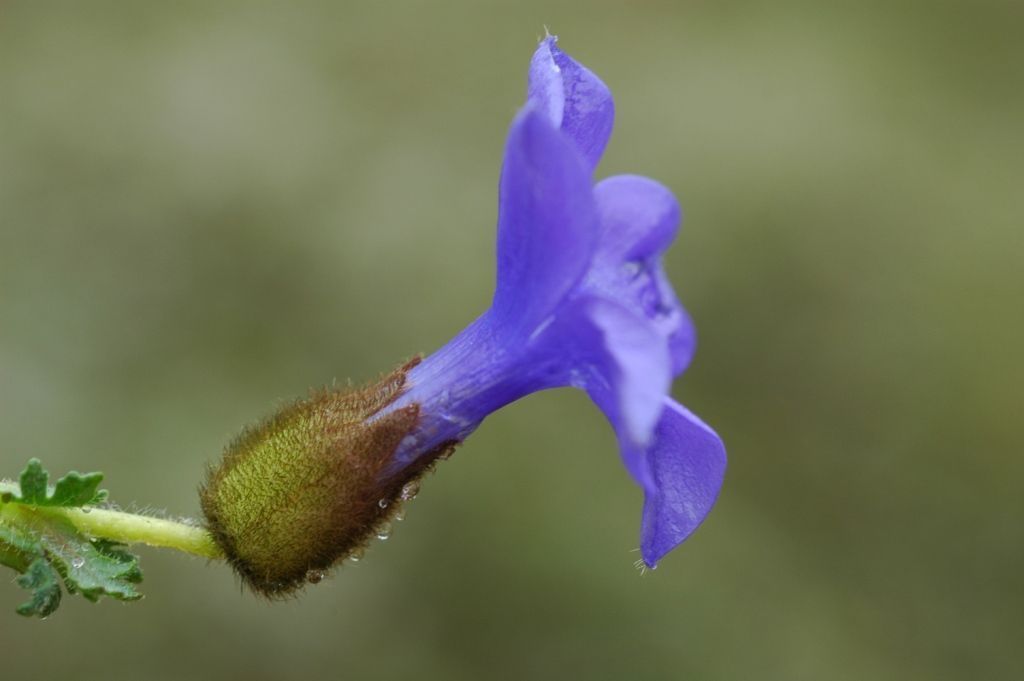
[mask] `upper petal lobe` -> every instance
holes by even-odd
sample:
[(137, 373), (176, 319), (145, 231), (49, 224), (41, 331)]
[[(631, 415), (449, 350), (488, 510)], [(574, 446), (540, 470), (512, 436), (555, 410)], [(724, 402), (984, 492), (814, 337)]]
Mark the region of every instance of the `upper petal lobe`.
[(592, 172), (596, 167), (610, 138), (614, 119), (614, 103), (609, 89), (595, 74), (558, 49), (555, 37), (549, 36), (540, 43), (531, 61), (529, 77), (528, 96), (549, 119), (553, 125), (571, 138)]
[(497, 283), (491, 314), (508, 334), (529, 333), (548, 315), (584, 275), (591, 262), (598, 233), (596, 212), (589, 174), (580, 156), (570, 142), (534, 107), (529, 105), (516, 117), (509, 134), (499, 190), (499, 208), (497, 250)]

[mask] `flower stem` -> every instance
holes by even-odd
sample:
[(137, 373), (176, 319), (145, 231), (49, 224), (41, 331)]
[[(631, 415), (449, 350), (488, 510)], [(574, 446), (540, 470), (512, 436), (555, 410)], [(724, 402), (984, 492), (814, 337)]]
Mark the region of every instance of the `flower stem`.
[(96, 508), (87, 510), (71, 508), (67, 509), (46, 508), (44, 512), (61, 514), (83, 533), (98, 538), (127, 543), (143, 543), (150, 546), (170, 548), (206, 558), (224, 558), (207, 529), (195, 525), (135, 514)]
[[(44, 517), (64, 519), (83, 534), (96, 539), (104, 539), (124, 543), (142, 543), (150, 546), (176, 549), (183, 552), (210, 559), (223, 559), (223, 555), (210, 534), (205, 528), (190, 523), (174, 521), (107, 509), (91, 507), (78, 508), (33, 506), (18, 504), (20, 512)], [(6, 483), (0, 483), (0, 491), (16, 491), (14, 487)]]

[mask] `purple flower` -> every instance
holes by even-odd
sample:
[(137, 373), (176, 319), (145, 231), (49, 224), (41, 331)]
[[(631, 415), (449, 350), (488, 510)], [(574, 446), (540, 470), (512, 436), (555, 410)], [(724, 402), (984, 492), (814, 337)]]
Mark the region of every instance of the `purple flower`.
[(641, 534), (642, 560), (650, 567), (695, 530), (715, 502), (725, 470), (724, 445), (710, 428), (667, 395), (672, 379), (686, 368), (694, 352), (694, 330), (661, 269), (660, 256), (676, 234), (681, 212), (672, 194), (657, 182), (638, 176), (613, 176), (594, 185), (591, 176), (611, 133), (614, 106), (608, 89), (596, 76), (560, 51), (551, 36), (541, 42), (531, 62), (527, 103), (511, 125), (500, 182), (496, 290), (491, 308), (445, 346), (422, 361), (414, 360), (361, 389), (316, 391), (246, 430), (227, 448), (221, 465), (209, 469), (200, 499), (211, 535), (240, 576), (257, 592), (274, 598), (292, 592), (347, 556), (355, 558), (371, 538), (388, 532), (385, 525), (425, 471), (474, 431), (488, 414), (532, 392), (565, 385), (583, 389), (606, 415), (617, 435), (624, 465), (645, 492)]
[(403, 394), (379, 414), (418, 405), (420, 420), (399, 445), (388, 467), (392, 474), (418, 463), (425, 454), (466, 438), (488, 414), (534, 391), (569, 385), (585, 390), (610, 421), (616, 433), (624, 465), (645, 493), (641, 532), (642, 559), (650, 568), (692, 533), (710, 511), (721, 486), (726, 464), (723, 443), (707, 425), (668, 395), (671, 381), (688, 366), (695, 348), (695, 333), (690, 319), (678, 302), (661, 266), (660, 257), (677, 233), (681, 211), (670, 190), (650, 179), (632, 175), (614, 176), (593, 184), (592, 175), (610, 136), (615, 111), (610, 91), (598, 77), (557, 48), (555, 37), (543, 39), (531, 60), (527, 103), (513, 121), (507, 140), (499, 194), (496, 291), (490, 309), (438, 351), (408, 371)]

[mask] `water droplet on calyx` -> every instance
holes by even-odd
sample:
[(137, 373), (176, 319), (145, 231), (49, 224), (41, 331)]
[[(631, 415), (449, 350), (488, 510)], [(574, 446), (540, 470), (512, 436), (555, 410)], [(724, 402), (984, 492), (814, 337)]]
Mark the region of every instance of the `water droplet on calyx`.
[(81, 569), (85, 564), (85, 559), (81, 557), (74, 557), (70, 562), (71, 567), (75, 569)]
[(387, 540), (390, 536), (392, 531), (392, 527), (389, 522), (385, 522), (378, 527), (376, 531), (376, 537), (383, 541)]
[(307, 572), (306, 577), (306, 581), (310, 584), (316, 584), (321, 582), (326, 576), (326, 571), (317, 569), (312, 569)]
[(384, 498), (381, 498), (377, 503), (378, 507), (382, 509), (388, 508), (389, 504), (389, 503), (388, 499)]
[(418, 481), (412, 481), (405, 484), (402, 488), (400, 496), (401, 500), (406, 501), (414, 499), (419, 492), (420, 486)]

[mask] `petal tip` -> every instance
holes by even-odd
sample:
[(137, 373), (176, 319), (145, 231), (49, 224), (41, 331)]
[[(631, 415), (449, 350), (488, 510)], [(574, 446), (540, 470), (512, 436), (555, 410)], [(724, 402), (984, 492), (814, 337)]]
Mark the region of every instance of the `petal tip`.
[(597, 165), (610, 136), (614, 118), (614, 104), (608, 87), (592, 72), (557, 47), (557, 37), (548, 33), (540, 42), (531, 60), (529, 74), (528, 99), (536, 101), (547, 113), (553, 125), (571, 138), (587, 161), (591, 171)]
[(649, 461), (654, 475), (656, 491), (645, 493), (640, 554), (649, 566), (654, 565), (664, 556), (690, 537), (705, 520), (717, 501), (726, 469), (726, 455), (724, 445), (715, 432), (685, 408), (672, 400), (668, 400), (656, 433), (656, 439), (649, 451)]

